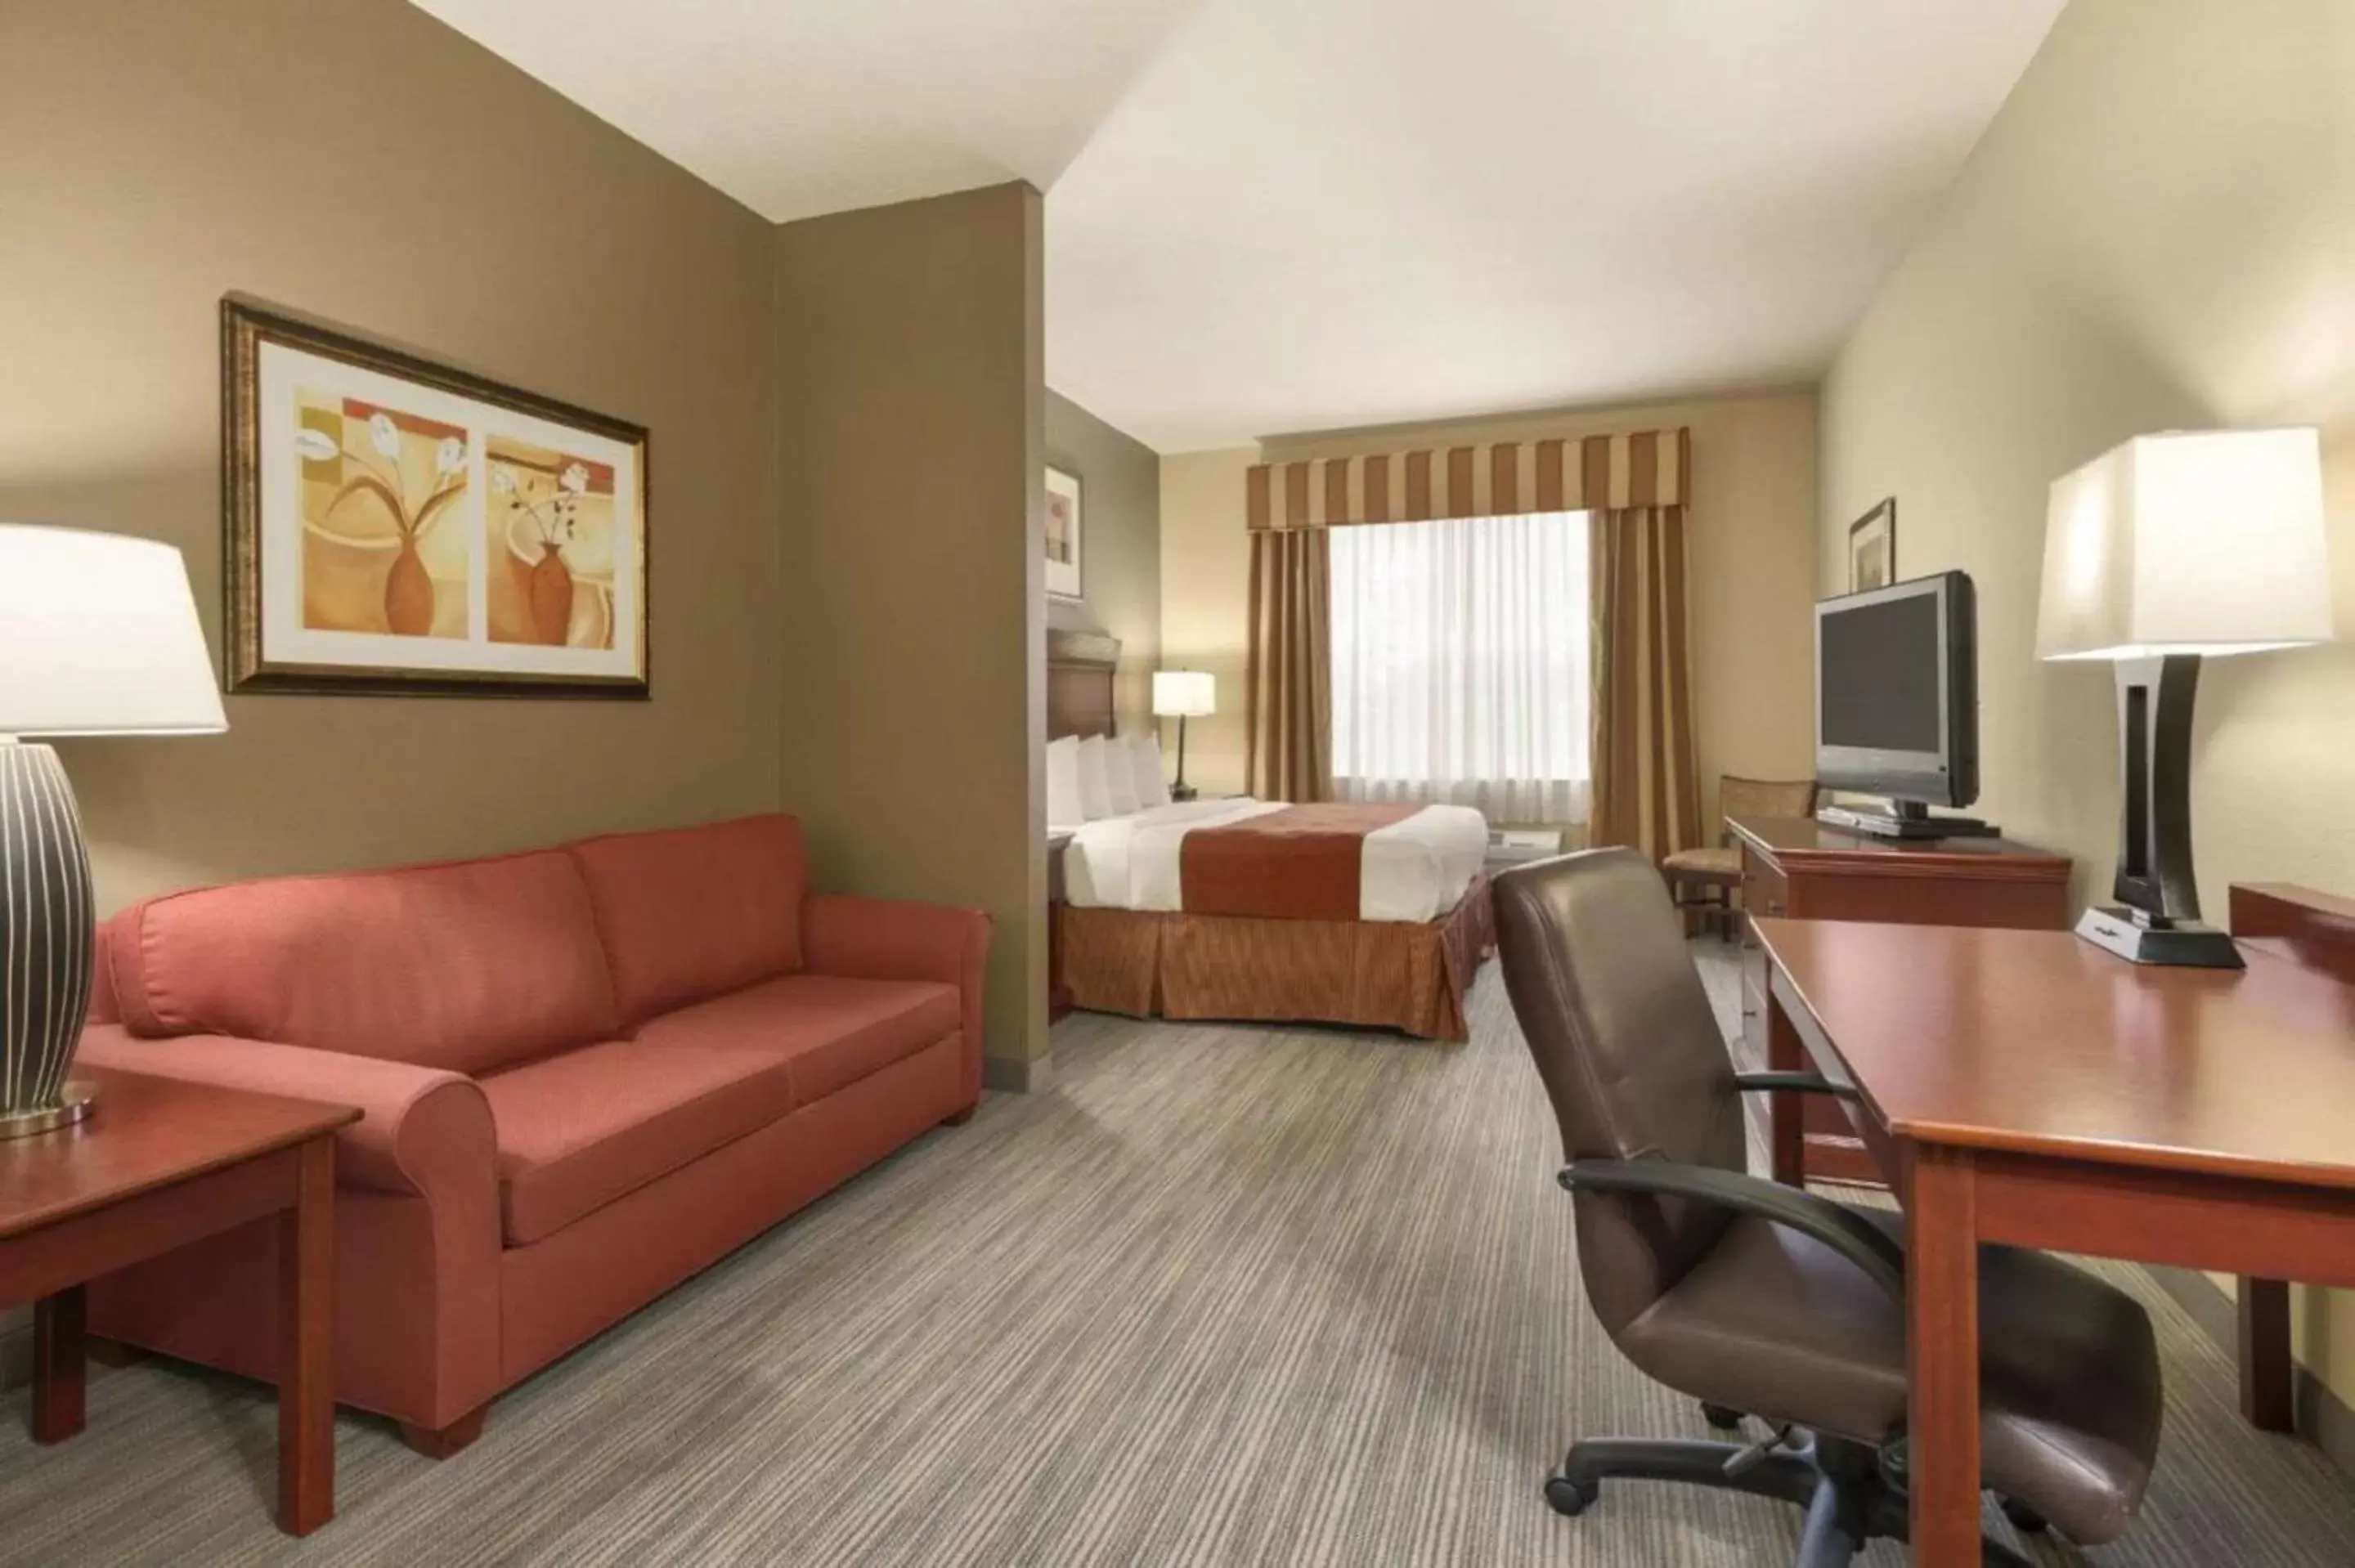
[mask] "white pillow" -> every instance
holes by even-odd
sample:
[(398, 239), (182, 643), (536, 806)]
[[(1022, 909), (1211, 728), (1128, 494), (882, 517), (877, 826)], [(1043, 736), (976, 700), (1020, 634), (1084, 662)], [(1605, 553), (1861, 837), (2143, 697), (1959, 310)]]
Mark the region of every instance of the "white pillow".
[(1106, 740), (1105, 759), (1108, 795), (1114, 815), (1130, 815), (1139, 810), (1144, 803), (1138, 797), (1135, 775), (1132, 756), (1132, 743), (1128, 738), (1115, 736)]
[(1129, 749), (1140, 809), (1168, 805), (1172, 800), (1164, 774), (1162, 755), (1157, 736), (1148, 731), (1130, 738)]
[(1050, 743), (1046, 749), (1046, 786), (1047, 822), (1053, 827), (1074, 827), (1086, 821), (1081, 797), (1078, 736), (1066, 736)]
[(1110, 792), (1107, 767), (1107, 742), (1103, 736), (1092, 736), (1079, 741), (1077, 767), (1080, 803), (1085, 820), (1093, 821), (1115, 815)]

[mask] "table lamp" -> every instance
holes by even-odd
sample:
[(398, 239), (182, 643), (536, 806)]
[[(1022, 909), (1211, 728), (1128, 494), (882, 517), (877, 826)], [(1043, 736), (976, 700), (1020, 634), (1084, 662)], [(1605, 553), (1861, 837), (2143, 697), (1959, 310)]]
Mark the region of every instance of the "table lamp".
[(2226, 932), (2200, 923), (2192, 853), (2190, 784), (2193, 707), (2202, 658), (2259, 652), (2328, 641), (2334, 635), (2318, 431), (2297, 429), (2158, 434), (2133, 439), (2057, 482), (2051, 489), (2037, 641), (2040, 659), (2110, 661), (2115, 664), (2124, 794), (2115, 908), (2088, 908), (2077, 935), (2136, 962), (2240, 969), (2243, 961)]
[(1205, 716), (1215, 713), (1215, 682), (1211, 673), (1179, 670), (1156, 672), (1153, 675), (1152, 711), (1158, 717), (1177, 716), (1179, 724), (1176, 780), (1171, 789), (1171, 799), (1178, 801), (1193, 800), (1198, 791), (1185, 781), (1186, 721), (1189, 716)]
[(66, 1079), (84, 1022), (92, 975), (95, 920), (91, 876), (75, 800), (59, 758), (49, 746), (23, 743), (22, 736), (211, 733), (227, 728), (217, 682), (179, 551), (153, 541), (62, 528), (0, 524), (0, 1139), (27, 1136), (80, 1122), (91, 1107), (91, 1086)]

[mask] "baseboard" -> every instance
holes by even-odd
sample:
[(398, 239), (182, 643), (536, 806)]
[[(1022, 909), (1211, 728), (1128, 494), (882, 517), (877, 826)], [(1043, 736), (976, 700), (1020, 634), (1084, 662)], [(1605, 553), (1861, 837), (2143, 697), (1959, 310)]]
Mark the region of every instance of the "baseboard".
[[(2293, 1418), (2297, 1433), (2311, 1441), (2342, 1471), (2355, 1477), (2355, 1411), (2304, 1365), (2294, 1365)], [(2190, 1315), (2200, 1329), (2232, 1361), (2238, 1358), (2238, 1313), (2233, 1298), (2201, 1271), (2160, 1265), (2146, 1265), (2146, 1269), (2163, 1291)]]
[(1030, 1059), (1003, 1058), (985, 1055), (983, 1063), (983, 1082), (986, 1088), (1020, 1094), (1043, 1092), (1051, 1079), (1051, 1055)]

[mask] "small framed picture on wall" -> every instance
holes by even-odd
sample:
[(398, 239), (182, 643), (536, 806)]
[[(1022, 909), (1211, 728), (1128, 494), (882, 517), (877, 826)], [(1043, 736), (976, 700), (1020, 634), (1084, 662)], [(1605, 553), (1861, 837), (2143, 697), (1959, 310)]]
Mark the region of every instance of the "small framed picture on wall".
[(1850, 526), (1849, 533), (1849, 591), (1860, 592), (1885, 587), (1898, 580), (1894, 556), (1896, 502), (1887, 497)]
[(1076, 599), (1082, 597), (1082, 527), (1081, 479), (1076, 475), (1051, 466), (1046, 469), (1044, 549), (1046, 590), (1051, 595)]

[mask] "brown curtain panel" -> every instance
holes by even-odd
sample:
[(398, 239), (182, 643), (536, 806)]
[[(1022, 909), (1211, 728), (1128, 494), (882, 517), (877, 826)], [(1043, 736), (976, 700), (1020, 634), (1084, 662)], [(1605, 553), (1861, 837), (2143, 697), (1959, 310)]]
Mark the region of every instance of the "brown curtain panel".
[(1591, 590), (1593, 595), (1592, 844), (1633, 846), (1654, 859), (1700, 844), (1700, 792), (1696, 771), (1688, 597), (1688, 530), (1684, 506), (1628, 507), (1597, 511), (1591, 515)]
[(1331, 794), (1330, 560), (1329, 536), (1324, 529), (1252, 533), (1246, 705), (1248, 789), (1258, 799), (1298, 803), (1327, 800)]

